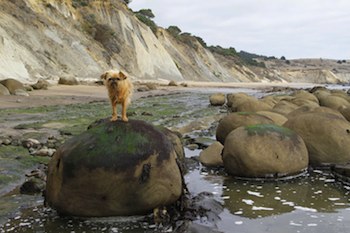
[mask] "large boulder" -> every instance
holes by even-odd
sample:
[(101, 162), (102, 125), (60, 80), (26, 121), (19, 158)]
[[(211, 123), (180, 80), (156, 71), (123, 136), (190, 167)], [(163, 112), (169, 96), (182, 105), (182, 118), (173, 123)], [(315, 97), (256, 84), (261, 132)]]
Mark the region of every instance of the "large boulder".
[(298, 108), (299, 106), (286, 100), (281, 100), (273, 107), (272, 111), (273, 111), (286, 116), (291, 112)]
[(58, 83), (58, 84), (65, 85), (78, 85), (79, 83), (79, 82), (75, 77), (71, 76), (67, 76), (63, 77), (60, 77)]
[(349, 121), (350, 121), (350, 107), (345, 107), (347, 108), (342, 108), (339, 110), (342, 115)]
[(14, 95), (16, 91), (16, 90), (21, 89), (21, 90), (25, 90), (24, 85), (20, 82), (14, 79), (10, 79), (12, 78), (8, 79), (7, 79), (0, 81), (1, 84), (7, 88), (10, 93)]
[(249, 112), (266, 111), (272, 109), (272, 107), (268, 104), (255, 98), (248, 98), (236, 105), (231, 107), (231, 110), (234, 112)]
[(335, 110), (340, 110), (338, 109), (350, 107), (350, 103), (345, 99), (341, 97), (333, 95), (326, 95), (328, 96), (323, 96), (319, 97), (320, 105), (323, 106), (331, 108)]
[(293, 93), (293, 96), (297, 99), (308, 100), (313, 102), (319, 104), (319, 101), (317, 97), (311, 93), (304, 90), (299, 90), (301, 91), (297, 91)]
[(308, 167), (308, 153), (304, 142), (301, 137), (294, 132), (286, 128), (270, 124), (257, 124), (259, 125), (243, 126), (238, 128), (230, 133), (227, 137), (224, 144), (223, 157), (224, 166), (227, 172), (234, 176), (253, 178), (275, 178), (288, 176), (298, 174), (303, 171)]
[(350, 162), (350, 123), (341, 116), (329, 113), (319, 112), (311, 112), (298, 115), (291, 118), (284, 124), (284, 126), (293, 130), (301, 136), (306, 144), (309, 152), (310, 164), (317, 166), (327, 164), (336, 164)]
[(251, 99), (255, 97), (250, 96), (245, 93), (235, 93), (233, 94), (227, 94), (226, 99), (227, 97), (227, 106), (235, 108), (235, 106), (239, 105), (241, 103), (247, 99)]
[(337, 115), (340, 117), (345, 119), (342, 114), (338, 111), (330, 108), (321, 106), (317, 107), (306, 105), (305, 105), (298, 108), (291, 112), (287, 115), (288, 119), (297, 116), (301, 114), (314, 112), (313, 113), (323, 112)]
[(221, 119), (217, 128), (216, 133), (216, 139), (222, 144), (224, 144), (227, 135), (233, 130), (241, 126), (244, 126), (258, 124), (273, 124), (274, 122), (269, 118), (265, 116), (259, 114), (247, 112), (238, 112), (236, 113), (232, 113), (228, 115)]
[(6, 95), (10, 95), (10, 93), (8, 89), (3, 85), (0, 83), (0, 96)]
[(260, 99), (260, 101), (265, 103), (272, 108), (278, 103), (278, 100), (276, 100), (275, 96), (270, 95), (268, 96), (264, 96), (264, 97)]
[(178, 200), (182, 193), (182, 177), (176, 161), (176, 153), (173, 146), (164, 133), (153, 126), (142, 121), (132, 120), (126, 123), (120, 121), (110, 122), (107, 118), (96, 123), (85, 132), (67, 141), (57, 150), (49, 164), (48, 171), (46, 195), (46, 202), (61, 214), (80, 216), (108, 216), (145, 214), (158, 207), (169, 205)]
[(39, 79), (36, 84), (31, 85), (32, 88), (36, 90), (47, 90), (50, 84), (49, 83), (49, 82), (43, 79)]
[(262, 101), (260, 101), (256, 98), (252, 96), (250, 96), (244, 93), (236, 93), (234, 94), (228, 94), (227, 97), (227, 106), (231, 108), (232, 112), (253, 112), (267, 110), (271, 109), (271, 105), (268, 104)]
[(218, 93), (210, 95), (209, 100), (211, 105), (216, 106), (221, 106), (225, 104), (226, 100), (225, 94), (221, 93)]
[(288, 118), (278, 113), (270, 111), (260, 111), (256, 112), (257, 114), (265, 116), (272, 120), (274, 123), (274, 124), (282, 126), (288, 119)]

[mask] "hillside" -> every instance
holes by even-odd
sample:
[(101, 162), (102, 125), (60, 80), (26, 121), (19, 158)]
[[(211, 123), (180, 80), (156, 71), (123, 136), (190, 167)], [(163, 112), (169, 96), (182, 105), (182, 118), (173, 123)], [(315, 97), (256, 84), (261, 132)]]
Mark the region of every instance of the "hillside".
[(97, 79), (103, 71), (114, 68), (124, 70), (136, 79), (163, 79), (179, 81), (189, 80), (194, 81), (247, 82), (260, 82), (281, 81), (285, 82), (348, 83), (350, 79), (350, 61), (345, 61), (340, 64), (331, 60), (292, 60), (287, 65), (285, 60), (277, 59), (265, 59), (259, 56), (248, 59), (255, 62), (248, 62), (239, 54), (227, 54), (206, 46), (200, 39), (188, 33), (182, 33), (177, 36), (162, 28), (151, 28), (139, 20), (134, 13), (121, 0), (13, 0), (11, 1), (0, 1), (0, 79), (12, 78), (31, 83), (41, 78), (48, 80), (56, 80), (60, 77), (71, 76), (84, 80)]

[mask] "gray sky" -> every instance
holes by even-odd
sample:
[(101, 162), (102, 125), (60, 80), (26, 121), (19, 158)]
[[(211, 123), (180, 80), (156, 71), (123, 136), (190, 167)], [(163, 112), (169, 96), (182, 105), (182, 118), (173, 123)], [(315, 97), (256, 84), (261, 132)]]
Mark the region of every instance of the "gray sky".
[(350, 59), (350, 0), (214, 0), (133, 0), (129, 5), (134, 11), (150, 8), (155, 15), (154, 21), (160, 26), (166, 28), (172, 25), (178, 26), (181, 30), (203, 38), (209, 45), (219, 45), (223, 47), (233, 47), (238, 51), (242, 50), (258, 54), (277, 57), (284, 56), (288, 59), (299, 58), (317, 58)]

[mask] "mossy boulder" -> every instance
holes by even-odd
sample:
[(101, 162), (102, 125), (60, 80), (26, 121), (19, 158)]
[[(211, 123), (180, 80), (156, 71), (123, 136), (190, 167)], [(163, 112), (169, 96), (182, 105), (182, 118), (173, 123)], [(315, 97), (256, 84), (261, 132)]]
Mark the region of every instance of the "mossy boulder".
[(253, 178), (275, 178), (295, 175), (303, 171), (307, 168), (309, 162), (307, 149), (304, 142), (301, 137), (291, 130), (286, 128), (271, 124), (257, 124), (259, 125), (242, 126), (231, 132), (227, 137), (224, 144), (223, 157), (224, 166), (227, 172), (234, 176)]
[(340, 164), (350, 162), (350, 123), (340, 116), (333, 114), (321, 112), (311, 112), (298, 115), (291, 118), (284, 124), (284, 126), (293, 130), (302, 137), (309, 151), (310, 164), (316, 166), (327, 164)]
[(228, 115), (221, 119), (217, 128), (216, 133), (216, 139), (222, 144), (224, 144), (227, 135), (233, 130), (241, 126), (244, 126), (256, 124), (273, 124), (273, 121), (269, 118), (265, 116), (259, 114), (248, 112), (239, 112), (235, 113), (232, 113)]
[(155, 127), (143, 121), (131, 120), (127, 123), (120, 121), (111, 122), (106, 118), (95, 123), (85, 132), (68, 140), (57, 150), (49, 164), (48, 171), (46, 195), (46, 202), (52, 207), (62, 214), (78, 216), (111, 216), (147, 214), (155, 208), (172, 204), (178, 200), (182, 193), (182, 179), (180, 170), (176, 162), (176, 153), (172, 144), (165, 134)]

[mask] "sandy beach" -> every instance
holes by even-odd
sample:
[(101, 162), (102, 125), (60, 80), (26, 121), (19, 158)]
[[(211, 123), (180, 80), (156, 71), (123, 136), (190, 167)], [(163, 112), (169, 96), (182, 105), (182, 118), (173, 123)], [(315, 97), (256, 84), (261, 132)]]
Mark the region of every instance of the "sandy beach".
[[(108, 100), (107, 92), (104, 86), (92, 85), (76, 85), (72, 86), (64, 85), (53, 85), (48, 88), (48, 90), (36, 90), (29, 92), (29, 96), (0, 96), (0, 109), (13, 108), (25, 108), (30, 107), (68, 104), (83, 103), (87, 103), (93, 101), (101, 101)], [(303, 88), (312, 87), (319, 84), (301, 83), (233, 83), (211, 82), (199, 82), (187, 81), (177, 86), (168, 86), (166, 81), (142, 80), (144, 81), (137, 81), (133, 95), (133, 100), (143, 97), (155, 95), (159, 95), (182, 91), (189, 92), (210, 89), (217, 89), (226, 88), (224, 89), (233, 88), (264, 89), (268, 89), (274, 87), (282, 87)], [(143, 92), (139, 92), (136, 90), (138, 86), (143, 85), (149, 83), (155, 83), (158, 89)], [(182, 86), (186, 84), (187, 87)]]

